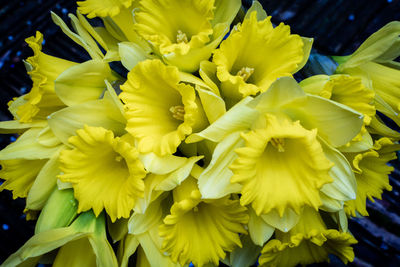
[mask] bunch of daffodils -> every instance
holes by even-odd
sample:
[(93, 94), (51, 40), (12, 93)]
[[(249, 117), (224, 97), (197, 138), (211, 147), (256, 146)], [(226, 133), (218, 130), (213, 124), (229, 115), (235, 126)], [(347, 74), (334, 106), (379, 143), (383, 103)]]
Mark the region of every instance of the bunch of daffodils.
[[(26, 198), (26, 218), (37, 220), (34, 236), (4, 262), (2, 266), (34, 266), (38, 263), (51, 263), (55, 266), (175, 266), (217, 266), (221, 263), (230, 266), (292, 266), (327, 261), (332, 253), (346, 263), (354, 259), (353, 244), (358, 243), (347, 228), (347, 218), (367, 216), (366, 199), (381, 198), (383, 190), (391, 190), (388, 175), (393, 169), (387, 162), (396, 158), (400, 134), (384, 123), (389, 118), (400, 127), (400, 64), (394, 60), (400, 55), (400, 22), (389, 23), (369, 38), (351, 56), (333, 57), (338, 64), (336, 73), (315, 75), (298, 82), (293, 77), (308, 61), (313, 40), (291, 33), (288, 25), (275, 26), (256, 0), (246, 13), (238, 0), (79, 0), (76, 15), (70, 14), (71, 28), (53, 12), (52, 19), (68, 37), (86, 50), (91, 59), (81, 63), (55, 57), (42, 52), (43, 35), (39, 32), (25, 40), (34, 53), (24, 63), (33, 82), (32, 91), (9, 102), (9, 110), (15, 119), (0, 122), (0, 132), (19, 134), (18, 139), (0, 151), (2, 189), (11, 190), (15, 198)], [(94, 27), (88, 19), (103, 21), (102, 26)]]

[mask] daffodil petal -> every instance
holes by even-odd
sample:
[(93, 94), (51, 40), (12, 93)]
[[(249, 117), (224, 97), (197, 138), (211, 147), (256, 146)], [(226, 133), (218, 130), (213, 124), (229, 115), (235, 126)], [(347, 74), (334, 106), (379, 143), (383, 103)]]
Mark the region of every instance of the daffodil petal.
[(109, 100), (105, 99), (94, 100), (65, 108), (52, 114), (48, 120), (49, 125), (54, 134), (65, 144), (68, 144), (68, 138), (75, 135), (76, 130), (83, 128), (84, 125), (103, 127), (114, 131), (118, 135), (123, 135), (125, 132), (125, 120), (117, 106)]
[(322, 210), (329, 212), (336, 212), (343, 209), (344, 203), (344, 202), (330, 197), (325, 194), (322, 192), (320, 192), (320, 196), (322, 203), (322, 204), (319, 208)]
[(37, 137), (37, 142), (42, 145), (48, 147), (54, 147), (60, 144), (61, 144), (61, 142), (54, 134), (51, 130), (49, 126), (48, 125), (42, 129), (39, 133)]
[(10, 121), (1, 121), (0, 124), (0, 133), (3, 134), (17, 133), (25, 131), (26, 129), (33, 128), (41, 128), (46, 126), (48, 122), (44, 121), (37, 121), (26, 123), (22, 123), (17, 120), (12, 120)]
[(130, 42), (121, 42), (117, 44), (119, 49), (119, 54), (121, 58), (121, 62), (125, 68), (129, 71), (141, 61), (151, 58), (148, 52), (143, 49), (140, 45)]
[(273, 234), (275, 230), (275, 228), (269, 224), (265, 222), (265, 221), (262, 217), (258, 216), (257, 215), (252, 208), (249, 208), (249, 223), (248, 221), (249, 234), (253, 243), (257, 245), (262, 247), (266, 241), (270, 239)]
[(199, 189), (203, 197), (213, 199), (222, 197), (232, 193), (240, 192), (241, 188), (239, 184), (230, 182), (232, 171), (228, 167), (237, 157), (234, 151), (234, 149), (242, 146), (244, 142), (241, 140), (239, 132), (234, 132), (222, 140), (215, 149), (210, 163), (207, 167), (201, 174), (198, 179), (198, 183)]
[(111, 70), (107, 63), (100, 60), (92, 60), (79, 64), (69, 68), (59, 75), (55, 81), (55, 90), (57, 95), (66, 105), (71, 106), (93, 100), (99, 99), (106, 87), (104, 81), (105, 79), (112, 81), (116, 79), (111, 73)]
[(157, 185), (155, 189), (157, 190), (164, 191), (168, 191), (172, 190), (177, 186), (181, 184), (189, 175), (191, 172), (193, 167), (196, 162), (203, 158), (203, 156), (197, 156), (199, 157), (194, 157), (188, 158), (184, 165), (179, 168), (172, 173), (171, 173), (163, 180)]
[[(26, 208), (33, 210), (40, 210), (45, 204), (52, 191), (56, 187), (57, 176), (60, 173), (58, 159), (59, 155), (58, 150), (47, 162), (42, 168), (38, 174), (27, 196), (26, 204)], [(60, 147), (60, 150), (64, 148)]]
[(261, 217), (265, 222), (273, 228), (279, 229), (279, 230), (283, 232), (287, 232), (291, 230), (298, 222), (300, 218), (300, 215), (296, 214), (293, 210), (289, 209), (281, 216), (276, 211), (272, 211), (266, 214), (262, 214)]
[(298, 109), (301, 111), (293, 115), (294, 119), (300, 119), (304, 126), (309, 129), (318, 128), (318, 135), (331, 144), (336, 147), (344, 145), (351, 141), (360, 131), (363, 123), (363, 115), (344, 105), (318, 96), (308, 95), (307, 100), (305, 105)]
[(222, 98), (216, 95), (212, 92), (208, 90), (204, 89), (199, 86), (196, 86), (196, 90), (198, 93), (205, 113), (210, 124), (213, 124), (215, 121), (226, 113), (226, 110), (225, 103)]
[(400, 22), (394, 21), (387, 24), (379, 30), (370, 36), (352, 55), (346, 62), (346, 63), (340, 66), (339, 69), (350, 68), (358, 66), (361, 64), (377, 59), (389, 49), (393, 46), (394, 42), (397, 41), (400, 34)]
[(208, 61), (203, 61), (200, 63), (200, 67), (199, 72), (200, 76), (203, 80), (206, 83), (213, 93), (220, 97), (219, 86), (220, 86), (220, 82), (218, 79), (216, 75), (217, 70), (217, 66), (212, 62)]
[[(142, 234), (137, 236), (138, 241), (139, 240), (140, 244), (143, 249), (148, 261), (150, 264), (150, 266), (155, 266), (176, 267), (180, 267), (179, 263), (174, 263), (169, 256), (164, 255), (160, 250), (160, 248), (156, 242), (152, 237), (154, 234), (152, 235), (148, 232)], [(157, 228), (157, 226), (153, 231), (157, 232)], [(156, 233), (157, 237), (159, 235)]]
[(186, 143), (191, 143), (198, 142), (205, 139), (215, 142), (219, 142), (230, 134), (237, 131), (243, 131), (249, 128), (254, 121), (258, 116), (258, 112), (251, 108), (247, 107), (247, 105), (252, 99), (251, 97), (247, 97), (233, 107), (208, 127), (200, 133), (196, 133), (191, 135), (186, 139)]
[(221, 23), (224, 23), (231, 24), (231, 23), (237, 14), (241, 6), (241, 1), (239, 0), (216, 0), (214, 4), (215, 7), (214, 16), (212, 23), (214, 25)]
[(329, 173), (329, 175), (333, 178), (333, 182), (325, 185), (320, 190), (328, 196), (341, 201), (355, 199), (356, 195), (357, 185), (353, 170), (350, 164), (344, 155), (324, 141), (320, 139), (320, 143), (324, 151), (325, 156), (334, 164)]
[(306, 95), (302, 89), (299, 85), (293, 78), (287, 77), (281, 77), (276, 80), (267, 91), (260, 94), (259, 96), (255, 97), (253, 101), (248, 104), (249, 106), (254, 108), (258, 110), (262, 113), (272, 112), (276, 110), (282, 109), (292, 103), (298, 104), (296, 103), (302, 104), (306, 99)]
[(242, 235), (241, 237), (241, 241), (243, 246), (241, 248), (239, 247), (230, 253), (230, 258), (229, 256), (231, 266), (234, 267), (249, 267), (253, 265), (257, 260), (260, 254), (262, 248), (259, 246), (255, 245), (249, 235)]
[(158, 226), (162, 220), (163, 217), (162, 202), (165, 198), (160, 197), (149, 205), (144, 213), (134, 213), (130, 218), (128, 224), (129, 234), (138, 235), (142, 234), (146, 232), (151, 228)]
[(134, 235), (128, 234), (127, 234), (123, 240), (120, 243), (118, 251), (118, 261), (120, 262), (120, 266), (123, 267), (128, 267), (128, 263), (130, 256), (134, 254), (137, 249), (139, 245), (139, 241), (138, 240)]
[(5, 180), (0, 186), (0, 191), (6, 189), (12, 191), (13, 197), (15, 200), (18, 196), (22, 198), (26, 197), (34, 182), (36, 177), (46, 162), (46, 160), (32, 160), (16, 159), (11, 160), (4, 160), (0, 161), (1, 167), (0, 173), (0, 177)]
[(29, 160), (38, 159), (47, 159), (51, 157), (60, 147), (49, 147), (41, 145), (37, 142), (37, 138), (39, 134), (42, 130), (42, 128), (31, 128), (31, 129), (22, 134), (16, 141), (12, 143), (2, 150), (0, 152), (0, 160), (23, 159), (31, 159)]
[(255, 0), (256, 1), (253, 1), (251, 6), (247, 11), (245, 17), (245, 19), (250, 19), (250, 16), (252, 12), (256, 12), (257, 16), (257, 21), (261, 21), (267, 18), (268, 16), (266, 12), (262, 6), (259, 1)]

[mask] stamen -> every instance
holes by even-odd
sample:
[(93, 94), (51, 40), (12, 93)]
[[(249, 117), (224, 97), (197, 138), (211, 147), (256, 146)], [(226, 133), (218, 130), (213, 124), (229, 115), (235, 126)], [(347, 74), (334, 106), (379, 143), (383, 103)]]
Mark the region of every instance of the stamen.
[(241, 76), (245, 82), (246, 81), (247, 81), (254, 72), (254, 68), (247, 67), (243, 67), (242, 69), (237, 72), (237, 76)]
[(119, 155), (115, 157), (115, 161), (120, 162), (121, 162), (122, 158), (123, 160), (122, 156)]
[(199, 210), (197, 206), (196, 205), (193, 209), (194, 212), (198, 212)]
[(283, 138), (272, 138), (270, 141), (273, 146), (279, 151), (277, 152), (285, 152), (285, 151), (284, 147), (285, 143)]
[(173, 106), (168, 110), (172, 113), (172, 117), (178, 120), (184, 121), (185, 110), (183, 106)]
[(188, 40), (187, 35), (180, 30), (178, 30), (177, 33), (177, 38), (176, 36), (177, 42), (178, 43), (188, 43)]

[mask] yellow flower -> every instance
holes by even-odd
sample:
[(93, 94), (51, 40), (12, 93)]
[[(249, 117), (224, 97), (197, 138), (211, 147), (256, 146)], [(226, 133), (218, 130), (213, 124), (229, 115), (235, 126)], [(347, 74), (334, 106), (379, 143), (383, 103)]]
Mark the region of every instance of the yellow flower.
[(248, 216), (246, 212), (246, 208), (240, 206), (238, 200), (232, 200), (228, 197), (212, 200), (202, 200), (200, 193), (197, 188), (197, 180), (193, 178), (188, 178), (178, 187), (173, 191), (174, 197), (174, 203), (171, 208), (171, 214), (164, 217), (164, 224), (159, 227), (159, 234), (163, 238), (162, 250), (170, 254), (173, 261), (178, 262), (183, 266), (191, 262), (196, 266), (200, 267), (210, 262), (218, 266), (219, 260), (225, 258), (225, 251), (231, 252), (237, 246), (242, 247), (238, 233), (244, 234), (246, 232), (243, 226), (248, 220)]
[(263, 248), (259, 261), (261, 266), (279, 266), (290, 267), (300, 264), (304, 265), (318, 262), (329, 261), (328, 255), (333, 254), (339, 257), (345, 263), (354, 259), (354, 253), (351, 245), (357, 243), (353, 236), (348, 233), (344, 233), (333, 229), (328, 229), (322, 219), (318, 212), (309, 208), (305, 208), (299, 222), (292, 230), (286, 233), (275, 231), (275, 239), (269, 241)]
[(240, 1), (236, 0), (203, 0), (199, 1), (191, 0), (179, 0), (167, 1), (145, 0), (140, 2), (139, 8), (135, 15), (135, 27), (140, 35), (154, 46), (156, 50), (169, 64), (174, 65), (185, 71), (192, 72), (196, 71), (199, 67), (200, 61), (208, 59), (211, 55), (212, 50), (216, 48), (228, 30), (230, 24), (238, 11), (240, 7)]
[(78, 267), (79, 266), (101, 266), (114, 267), (119, 266), (112, 248), (107, 240), (105, 225), (105, 220), (103, 215), (96, 218), (92, 212), (87, 212), (82, 214), (68, 227), (54, 229), (38, 233), (31, 238), (16, 252), (9, 257), (1, 266), (12, 267), (23, 265), (30, 266), (35, 266), (42, 256), (59, 248), (53, 266), (57, 267), (64, 266)]
[(201, 117), (200, 107), (196, 103), (196, 95), (193, 87), (187, 84), (180, 83), (179, 72), (176, 67), (166, 66), (159, 60), (147, 60), (140, 63), (129, 73), (127, 82), (121, 86), (123, 92), (119, 95), (126, 107), (125, 116), (127, 120), (126, 130), (134, 137), (138, 140), (138, 148), (141, 153), (153, 152), (161, 156), (174, 153), (183, 139), (195, 129), (205, 124), (206, 119)]
[(333, 164), (327, 159), (316, 137), (317, 133), (316, 129), (310, 131), (303, 128), (299, 121), (293, 122), (284, 118), (278, 118), (272, 115), (265, 115), (259, 121), (260, 126), (247, 133), (243, 133), (242, 137), (245, 141), (245, 145), (235, 150), (238, 157), (230, 167), (233, 173), (231, 183), (241, 183), (243, 187), (241, 191), (242, 195), (240, 199), (242, 205), (251, 204), (257, 214), (266, 214), (275, 209), (281, 217), (287, 209), (291, 209), (299, 215), (304, 205), (317, 209), (322, 203), (320, 199), (320, 190), (323, 185), (334, 181), (328, 174)]
[[(301, 193), (301, 201), (297, 201), (297, 205), (310, 205), (314, 206), (322, 200), (323, 204), (331, 204), (331, 212), (335, 202), (335, 209), (341, 209), (342, 201), (354, 199), (356, 187), (355, 178), (350, 165), (346, 159), (335, 147), (343, 146), (354, 138), (360, 131), (364, 117), (359, 113), (345, 106), (330, 100), (316, 96), (305, 94), (293, 78), (282, 77), (272, 84), (269, 90), (260, 94), (257, 98), (246, 97), (200, 133), (193, 134), (187, 138), (187, 142), (196, 142), (206, 139), (217, 143), (210, 163), (199, 177), (199, 190), (204, 198), (220, 198), (228, 194), (244, 192), (242, 188), (246, 182), (252, 183), (253, 188), (248, 187), (249, 193), (245, 202), (250, 203), (256, 195), (260, 195), (260, 186), (252, 181), (251, 177), (256, 171), (256, 167), (247, 172), (249, 164), (262, 168), (258, 160), (272, 155), (263, 153), (265, 147), (274, 148), (278, 157), (274, 156), (272, 161), (285, 160), (277, 163), (269, 169), (259, 169), (266, 172), (278, 169), (287, 172), (288, 178), (296, 176), (296, 169), (291, 170), (285, 167), (289, 159), (295, 166), (299, 165), (301, 170), (310, 171), (307, 177), (312, 178), (304, 182), (313, 184), (316, 192), (310, 195)], [(296, 141), (291, 142), (289, 153), (278, 151), (284, 149), (284, 145), (277, 141), (273, 145), (267, 138), (273, 138), (275, 134), (279, 136), (298, 137)], [(275, 116), (284, 123), (270, 123), (277, 126), (269, 129), (265, 126), (267, 113), (269, 118)], [(315, 170), (308, 165), (302, 163), (308, 158), (323, 162), (322, 166), (315, 165)], [(243, 157), (243, 164), (237, 164), (238, 168), (227, 169), (237, 157)], [(253, 154), (238, 155), (233, 151), (242, 149), (250, 151), (257, 151), (253, 159)], [(234, 172), (239, 173), (243, 165), (246, 170), (242, 177), (231, 178)], [(315, 173), (325, 178), (316, 182), (313, 178)], [(254, 208), (259, 215), (263, 209), (263, 205)], [(326, 163), (330, 161), (336, 164), (330, 169)], [(296, 157), (299, 148), (304, 158)], [(246, 140), (251, 136), (258, 137), (253, 140)], [(284, 213), (284, 218), (289, 217), (289, 212)], [(277, 198), (290, 197), (286, 194)], [(264, 121), (264, 126), (256, 124)], [(289, 184), (294, 180), (288, 179)], [(266, 132), (270, 136), (263, 136)], [(276, 133), (271, 131), (276, 128)], [(325, 176), (328, 171), (330, 176)], [(249, 143), (247, 148), (245, 142)], [(254, 194), (249, 192), (259, 192)]]
[(362, 78), (365, 85), (375, 91), (376, 97), (375, 96), (377, 110), (388, 116), (400, 126), (400, 120), (399, 116), (400, 108), (400, 83), (398, 77), (400, 76), (399, 63), (394, 61), (400, 54), (399, 49), (400, 21), (395, 21), (389, 23), (373, 34), (352, 54), (344, 57), (333, 57), (339, 64), (336, 73), (343, 73)]
[(387, 165), (388, 162), (397, 158), (395, 151), (400, 150), (400, 144), (395, 144), (388, 138), (382, 138), (376, 141), (372, 149), (358, 154), (356, 153), (345, 153), (346, 156), (353, 165), (355, 176), (357, 180), (357, 197), (355, 200), (345, 201), (345, 207), (346, 213), (352, 216), (356, 216), (357, 212), (364, 216), (368, 216), (368, 213), (366, 209), (366, 200), (367, 198), (372, 201), (376, 198), (380, 199), (384, 189), (385, 190), (391, 190), (392, 188), (389, 183), (389, 179), (388, 175), (392, 172), (394, 168)]
[(242, 25), (237, 26), (226, 40), (222, 42), (220, 48), (214, 52), (213, 61), (217, 67), (217, 76), (221, 83), (221, 93), (226, 98), (230, 98), (237, 101), (244, 97), (266, 91), (273, 82), (278, 78), (284, 76), (290, 76), (298, 70), (306, 55), (303, 50), (303, 42), (301, 36), (290, 34), (290, 27), (282, 23), (274, 29), (269, 17), (261, 21), (257, 21), (257, 12), (252, 12), (249, 18), (245, 19)]
[(95, 127), (85, 126), (84, 129), (77, 130), (76, 135), (70, 138), (69, 142), (73, 149), (60, 151), (60, 168), (63, 174), (59, 176), (60, 180), (64, 182), (71, 182), (74, 189), (75, 196), (79, 203), (78, 212), (85, 211), (92, 208), (97, 217), (104, 208), (113, 221), (120, 217), (128, 218), (137, 198), (143, 196), (144, 186), (143, 179), (146, 173), (141, 162), (139, 161), (137, 149), (123, 139), (125, 138), (115, 137), (113, 132), (100, 127)]
[(34, 55), (26, 60), (27, 64), (28, 73), (31, 77), (33, 84), (31, 91), (27, 94), (23, 96), (23, 101), (18, 106), (16, 113), (20, 122), (30, 122), (33, 120), (45, 120), (48, 115), (64, 107), (64, 103), (59, 99), (54, 90), (54, 82), (59, 75), (68, 68), (78, 64), (73, 62), (54, 57), (41, 52), (43, 36), (40, 32), (36, 32), (36, 36), (34, 37), (27, 38), (26, 41), (33, 51)]

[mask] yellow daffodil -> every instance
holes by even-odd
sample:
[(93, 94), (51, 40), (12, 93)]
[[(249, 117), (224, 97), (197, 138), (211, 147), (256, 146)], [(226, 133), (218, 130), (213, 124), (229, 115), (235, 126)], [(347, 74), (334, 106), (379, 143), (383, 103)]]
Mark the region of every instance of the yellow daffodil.
[(42, 47), (43, 35), (39, 32), (37, 32), (35, 37), (26, 38), (26, 41), (33, 51), (34, 55), (26, 60), (26, 64), (28, 73), (31, 77), (33, 84), (31, 91), (27, 95), (22, 96), (23, 100), (18, 106), (16, 113), (20, 122), (30, 122), (33, 120), (45, 120), (47, 116), (53, 112), (58, 110), (65, 106), (63, 102), (59, 99), (54, 90), (54, 82), (59, 75), (68, 68), (78, 64), (73, 62), (47, 55), (41, 51)]
[[(347, 160), (335, 147), (340, 147), (352, 140), (359, 133), (364, 119), (361, 114), (343, 105), (324, 98), (305, 94), (293, 78), (283, 77), (274, 83), (269, 90), (261, 94), (254, 99), (250, 97), (245, 98), (208, 127), (200, 133), (193, 134), (187, 138), (187, 142), (196, 142), (205, 139), (218, 143), (214, 151), (212, 160), (199, 177), (199, 189), (203, 197), (210, 198), (219, 198), (232, 193), (244, 192), (242, 186), (242, 179), (252, 184), (250, 177), (257, 173), (257, 168), (263, 169), (262, 164), (277, 160), (286, 155), (284, 162), (273, 164), (265, 172), (279, 168), (290, 176), (290, 169), (286, 168), (288, 161), (301, 167), (304, 172), (310, 171), (308, 177), (312, 179), (304, 182), (313, 184), (316, 191), (311, 194), (302, 194), (302, 203), (316, 207), (322, 198), (324, 205), (327, 201), (337, 203), (336, 208), (341, 208), (341, 201), (354, 199), (356, 186), (354, 175)], [(271, 124), (276, 126), (276, 134), (284, 136), (283, 132), (287, 131), (287, 137), (294, 140), (290, 150), (286, 150), (283, 143), (278, 139), (272, 143), (266, 139), (274, 137), (273, 127), (269, 128), (265, 126), (266, 118), (275, 118)], [(254, 194), (263, 187), (253, 184), (252, 188), (246, 189), (247, 199), (243, 203), (250, 203), (259, 194)], [(321, 161), (321, 165), (311, 166), (298, 161), (313, 159), (317, 162)], [(237, 161), (231, 172), (228, 167), (239, 157), (243, 157), (243, 163)], [(270, 147), (267, 152), (275, 151), (279, 157), (263, 152), (268, 142)], [(279, 214), (286, 218), (293, 217), (284, 212), (285, 208), (280, 207)], [(257, 205), (255, 209), (258, 215), (264, 210), (263, 205)], [(243, 173), (243, 177), (232, 178), (233, 172)], [(294, 152), (296, 147), (305, 155), (297, 157), (300, 152)], [(324, 179), (314, 180), (319, 174)], [(257, 151), (255, 155), (244, 151)], [(271, 160), (261, 160), (270, 155)], [(265, 123), (257, 126), (256, 121)], [(301, 211), (296, 203), (296, 211)], [(285, 194), (278, 197), (291, 197)], [(291, 151), (290, 154), (279, 150)], [(249, 169), (250, 162), (253, 167), (258, 167)], [(242, 151), (239, 156), (235, 151)], [(332, 168), (329, 161), (335, 164)], [(241, 171), (242, 166), (247, 171)], [(234, 179), (239, 179), (237, 184)], [(307, 190), (312, 188), (307, 185)], [(270, 204), (268, 210), (272, 209)], [(254, 136), (258, 138), (251, 139)]]
[(343, 57), (333, 57), (340, 64), (335, 72), (349, 74), (353, 76), (361, 77), (365, 85), (375, 91), (376, 95), (375, 99), (377, 110), (388, 116), (400, 126), (400, 120), (399, 116), (400, 108), (400, 83), (398, 79), (400, 74), (399, 63), (394, 61), (400, 54), (399, 49), (400, 21), (395, 21), (389, 23), (373, 34), (351, 55)]
[(266, 115), (259, 121), (260, 126), (247, 133), (241, 134), (245, 142), (244, 146), (235, 150), (239, 157), (229, 166), (233, 173), (231, 183), (241, 183), (243, 187), (241, 191), (242, 195), (240, 200), (242, 205), (251, 204), (257, 214), (266, 214), (275, 209), (282, 217), (287, 208), (293, 209), (298, 215), (305, 204), (316, 209), (322, 204), (319, 193), (322, 186), (333, 181), (329, 174), (329, 170), (333, 165), (325, 156), (321, 146), (317, 139), (317, 130), (304, 130), (299, 121), (293, 122), (284, 118), (280, 120), (272, 115)]
[(366, 208), (366, 198), (374, 202), (374, 198), (380, 199), (384, 189), (385, 190), (391, 190), (392, 188), (389, 183), (389, 179), (388, 175), (392, 172), (394, 168), (387, 165), (388, 162), (397, 158), (395, 151), (400, 150), (400, 144), (395, 144), (388, 138), (382, 138), (376, 141), (372, 149), (359, 153), (345, 153), (346, 156), (353, 165), (356, 179), (357, 179), (357, 197), (355, 200), (345, 201), (345, 211), (352, 216), (356, 216), (357, 212), (364, 216), (368, 215)]
[(269, 241), (263, 248), (259, 260), (260, 266), (281, 266), (290, 267), (300, 264), (304, 265), (318, 262), (329, 261), (328, 255), (333, 254), (339, 257), (345, 263), (354, 259), (354, 253), (351, 245), (357, 243), (353, 236), (348, 233), (344, 233), (333, 229), (328, 229), (322, 219), (318, 212), (309, 208), (305, 208), (298, 224), (291, 230), (287, 234), (276, 230), (275, 239)]
[(191, 262), (196, 266), (202, 267), (209, 262), (218, 265), (219, 260), (225, 258), (226, 251), (231, 251), (237, 246), (242, 246), (239, 237), (239, 233), (247, 233), (242, 225), (247, 223), (248, 219), (246, 208), (240, 206), (238, 200), (232, 200), (227, 197), (221, 199), (209, 200), (202, 200), (200, 193), (197, 188), (197, 181), (193, 178), (188, 178), (178, 187), (173, 191), (174, 197), (174, 203), (171, 208), (171, 214), (165, 217), (164, 223), (159, 229), (159, 234), (163, 239), (162, 250), (170, 254), (173, 261), (179, 262), (182, 266)]
[(212, 50), (216, 48), (228, 30), (230, 24), (238, 11), (240, 7), (240, 1), (236, 0), (207, 0), (197, 1), (191, 0), (177, 1), (179, 0), (167, 1), (145, 0), (140, 2), (138, 11), (135, 12), (135, 28), (141, 36), (152, 44), (156, 50), (169, 64), (177, 66), (180, 69), (189, 72), (193, 72), (197, 70), (201, 61), (206, 60), (211, 56)]
[(121, 88), (123, 92), (119, 95), (126, 107), (125, 116), (127, 120), (127, 125), (126, 130), (134, 137), (138, 140), (138, 150), (143, 153), (153, 152), (161, 156), (174, 153), (179, 145), (192, 130), (204, 127), (206, 119), (203, 116), (197, 101), (194, 88), (188, 84), (180, 83), (179, 71), (176, 67), (166, 66), (159, 60), (148, 60), (138, 64), (128, 75), (128, 80)]
[(74, 189), (75, 196), (79, 202), (78, 212), (92, 209), (97, 216), (104, 208), (113, 221), (120, 217), (128, 218), (137, 198), (143, 195), (144, 186), (143, 179), (146, 173), (141, 162), (138, 158), (138, 153), (136, 148), (122, 138), (114, 136), (113, 132), (100, 127), (95, 127), (85, 126), (84, 129), (77, 130), (76, 135), (70, 138), (69, 142), (73, 149), (71, 150), (63, 150), (60, 155), (60, 169), (64, 173), (58, 177), (64, 182), (71, 182)]
[(73, 267), (84, 266), (92, 267), (93, 266), (114, 267), (118, 266), (116, 258), (111, 246), (108, 242), (105, 230), (105, 220), (103, 215), (96, 218), (92, 212), (87, 212), (82, 214), (68, 227), (52, 229), (47, 231), (41, 232), (35, 235), (30, 239), (16, 252), (9, 257), (1, 266), (12, 267), (21, 265), (28, 266), (35, 266), (39, 261), (42, 255), (60, 248), (57, 253), (53, 266), (69, 266)]
[(305, 59), (309, 55), (303, 51), (304, 44), (301, 37), (290, 33), (290, 27), (282, 23), (275, 28), (271, 25), (271, 16), (260, 21), (257, 20), (257, 12), (252, 12), (249, 18), (245, 19), (242, 25), (238, 25), (228, 38), (222, 42), (220, 48), (214, 52), (213, 61), (217, 67), (217, 76), (221, 83), (221, 92), (224, 97), (232, 99), (236, 102), (244, 97), (266, 91), (273, 82), (278, 78), (284, 76), (290, 76), (298, 70)]

